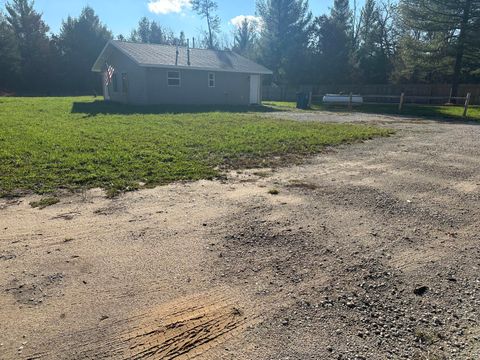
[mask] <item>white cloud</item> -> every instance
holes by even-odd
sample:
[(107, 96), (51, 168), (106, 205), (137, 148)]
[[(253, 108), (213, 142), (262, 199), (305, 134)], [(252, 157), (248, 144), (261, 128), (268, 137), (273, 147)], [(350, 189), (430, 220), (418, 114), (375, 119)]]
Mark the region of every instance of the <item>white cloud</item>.
[(230, 20), (230, 23), (237, 28), (241, 27), (243, 21), (246, 19), (258, 30), (261, 28), (262, 24), (262, 18), (257, 16), (251, 15), (240, 15), (235, 17)]
[(148, 4), (148, 8), (150, 12), (157, 14), (180, 13), (185, 9), (191, 7), (191, 0), (150, 0)]

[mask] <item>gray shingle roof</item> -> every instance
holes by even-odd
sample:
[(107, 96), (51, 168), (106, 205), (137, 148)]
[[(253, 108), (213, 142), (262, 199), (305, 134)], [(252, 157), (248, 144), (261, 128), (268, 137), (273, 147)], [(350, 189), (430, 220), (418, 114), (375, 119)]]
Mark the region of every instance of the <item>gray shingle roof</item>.
[(271, 74), (271, 71), (264, 67), (231, 51), (223, 51), (200, 49), (190, 49), (190, 65), (188, 65), (187, 49), (184, 47), (178, 47), (179, 53), (178, 62), (176, 65), (176, 46), (161, 45), (153, 44), (145, 44), (117, 41), (111, 41), (109, 44), (120, 50), (134, 61), (141, 66), (152, 67), (178, 67), (219, 71), (238, 72), (254, 74)]

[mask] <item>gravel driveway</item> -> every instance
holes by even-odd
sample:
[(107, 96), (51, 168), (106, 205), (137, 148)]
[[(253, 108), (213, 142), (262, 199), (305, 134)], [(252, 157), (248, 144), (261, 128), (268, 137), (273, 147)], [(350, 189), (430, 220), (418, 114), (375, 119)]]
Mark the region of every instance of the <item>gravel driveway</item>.
[[(423, 121), (413, 117), (407, 116), (400, 116), (373, 114), (352, 112), (344, 111), (346, 112), (314, 111), (305, 111), (293, 109), (288, 111), (277, 111), (265, 114), (265, 116), (269, 117), (292, 120), (299, 121), (314, 121), (340, 123), (361, 123), (372, 124), (397, 123), (401, 121), (407, 121), (411, 123), (416, 122), (430, 123), (435, 122), (434, 120), (428, 121), (423, 120)], [(440, 123), (447, 123), (449, 122), (444, 120)]]
[(282, 112), (267, 116), (319, 121), (365, 122), (396, 129), (395, 136), (330, 149), (300, 165), (282, 168), (231, 172), (225, 180), (177, 184), (126, 194), (116, 199), (106, 199), (100, 190), (65, 198), (58, 204), (43, 210), (32, 209), (28, 204), (37, 197), (0, 202), (0, 265), (5, 271), (0, 272), (0, 358), (91, 359), (102, 358), (209, 359), (480, 359), (480, 125), (367, 115), (302, 112)]

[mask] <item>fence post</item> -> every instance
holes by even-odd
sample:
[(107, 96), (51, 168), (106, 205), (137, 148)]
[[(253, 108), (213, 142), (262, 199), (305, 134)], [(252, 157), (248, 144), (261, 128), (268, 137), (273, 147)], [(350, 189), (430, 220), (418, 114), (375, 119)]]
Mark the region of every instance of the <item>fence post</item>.
[(400, 114), (402, 112), (404, 103), (405, 93), (402, 92), (400, 97), (399, 110)]
[(310, 109), (312, 106), (312, 91), (310, 91), (309, 94), (308, 108)]
[(463, 115), (464, 118), (467, 117), (468, 109), (470, 101), (471, 95), (471, 93), (467, 93), (465, 104)]
[(452, 102), (452, 98), (453, 88), (450, 89), (448, 104), (451, 104)]
[(351, 113), (352, 110), (353, 94), (351, 91), (349, 98), (349, 104), (348, 108)]

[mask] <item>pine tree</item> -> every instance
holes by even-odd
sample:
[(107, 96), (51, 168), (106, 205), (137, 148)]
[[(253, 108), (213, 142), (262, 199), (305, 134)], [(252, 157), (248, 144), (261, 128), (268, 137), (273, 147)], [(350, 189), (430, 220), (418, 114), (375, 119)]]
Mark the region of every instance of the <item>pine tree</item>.
[(256, 40), (255, 24), (254, 24), (246, 18), (245, 18), (240, 25), (235, 31), (234, 36), (234, 44), (233, 51), (241, 55), (248, 57), (253, 57), (253, 53)]
[(349, 0), (335, 0), (333, 8), (331, 10), (331, 18), (341, 29), (347, 33), (351, 30), (352, 24), (352, 12), (350, 8)]
[(259, 42), (259, 53), (260, 61), (268, 67), (273, 70), (274, 74), (273, 80), (284, 85), (289, 84), (293, 85), (310, 81), (307, 67), (308, 61), (308, 47), (310, 36), (312, 15), (309, 9), (308, 0), (262, 0), (257, 3), (257, 9), (258, 13), (262, 18), (263, 26)]
[(154, 21), (152, 21), (150, 25), (150, 33), (149, 42), (153, 44), (164, 44), (165, 42), (164, 31), (160, 25), (159, 25)]
[(20, 71), (20, 55), (15, 34), (12, 28), (1, 12), (0, 14), (0, 91), (11, 90), (15, 89)]
[(42, 15), (34, 10), (34, 2), (27, 0), (12, 0), (11, 2), (7, 2), (5, 6), (7, 13), (6, 19), (14, 33), (16, 40), (20, 56), (20, 69), (19, 88), (24, 90), (36, 92), (44, 90), (46, 85), (51, 83), (48, 79), (52, 72), (50, 65), (50, 46), (48, 34), (49, 28), (42, 19)]
[(168, 29), (164, 28), (155, 21), (151, 21), (147, 18), (143, 17), (139, 22), (136, 29), (132, 30), (130, 37), (130, 41), (141, 43), (160, 44), (171, 44), (174, 37), (172, 32)]
[(62, 83), (65, 90), (70, 92), (91, 93), (96, 89), (99, 90), (99, 83), (98, 76), (91, 71), (91, 67), (106, 44), (112, 37), (111, 32), (103, 25), (93, 9), (89, 7), (85, 7), (78, 18), (69, 17), (63, 23), (58, 39), (59, 48), (62, 55)]
[[(469, 69), (465, 66), (471, 54), (477, 52), (479, 48), (478, 41), (480, 30), (478, 26), (480, 14), (480, 0), (402, 0), (400, 4), (403, 25), (406, 29), (402, 44), (403, 57), (407, 67), (415, 68), (415, 63), (420, 63), (428, 69), (429, 61), (434, 60), (434, 65), (443, 71), (441, 66), (447, 64), (450, 69), (453, 96), (457, 96), (459, 84), (463, 77), (468, 76)], [(418, 50), (417, 57), (408, 56), (410, 49), (406, 46), (412, 46)], [(437, 70), (432, 67), (432, 71)]]
[(330, 16), (324, 15), (316, 18), (314, 30), (315, 37), (316, 67), (318, 69), (316, 74), (318, 81), (328, 84), (344, 84), (350, 82), (351, 65), (350, 60), (352, 52), (351, 31), (351, 13), (348, 0), (335, 0)]
[(149, 43), (150, 41), (150, 22), (148, 18), (147, 17), (143, 17), (139, 22), (137, 26), (137, 28), (132, 31), (130, 36), (130, 40), (134, 42), (145, 43)]

